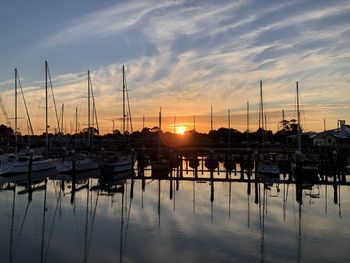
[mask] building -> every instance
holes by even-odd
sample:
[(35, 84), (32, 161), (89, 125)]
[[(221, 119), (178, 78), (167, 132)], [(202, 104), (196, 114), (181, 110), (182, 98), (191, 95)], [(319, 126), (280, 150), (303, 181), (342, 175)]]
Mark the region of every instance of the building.
[(313, 139), (314, 146), (323, 147), (327, 147), (335, 148), (341, 145), (342, 146), (350, 146), (350, 126), (346, 125), (344, 120), (340, 120), (339, 123), (339, 128), (325, 131), (323, 132), (318, 133)]

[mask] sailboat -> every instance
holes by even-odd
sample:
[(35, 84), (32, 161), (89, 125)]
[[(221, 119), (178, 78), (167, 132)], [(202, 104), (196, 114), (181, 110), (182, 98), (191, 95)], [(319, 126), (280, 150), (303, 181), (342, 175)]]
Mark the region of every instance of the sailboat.
[[(211, 147), (208, 155), (205, 159), (204, 164), (207, 169), (212, 173), (217, 167), (218, 169), (219, 164), (217, 156), (214, 157), (214, 152), (212, 148)], [(210, 131), (213, 131), (213, 106), (211, 106), (210, 118), (210, 122), (211, 126), (210, 127)]]
[(298, 142), (298, 149), (295, 153), (293, 160), (292, 158), (291, 167), (294, 174), (294, 175), (298, 177), (298, 179), (302, 179), (308, 181), (319, 181), (318, 174), (319, 169), (318, 164), (302, 153), (301, 140), (301, 131), (300, 118), (299, 95), (299, 91), (298, 82), (296, 82), (297, 107), (297, 114)]
[[(279, 178), (280, 170), (277, 164), (270, 159), (264, 157), (264, 159), (258, 162), (257, 171), (257, 176), (262, 179), (265, 183), (271, 183), (278, 182)], [(262, 93), (262, 80), (260, 80), (260, 115), (259, 117), (261, 125), (259, 128), (261, 128), (262, 136), (262, 144), (264, 148), (265, 139), (265, 135), (264, 118), (263, 100)]]
[[(11, 174), (28, 173), (29, 169), (34, 172), (53, 169), (56, 167), (57, 163), (56, 159), (46, 158), (41, 155), (35, 155), (29, 152), (30, 153), (20, 155), (12, 154), (8, 156), (8, 164), (7, 164), (10, 169), (6, 172), (5, 176)], [(18, 81), (20, 86), (20, 87), (25, 106), (27, 116), (29, 120), (30, 128), (32, 135), (33, 131), (28, 111), (23, 94), (17, 69), (15, 69), (15, 148), (17, 153), (17, 95)], [(48, 82), (48, 65), (46, 60), (45, 63), (45, 81), (46, 113), (46, 144), (47, 158), (48, 156), (48, 98), (47, 94)]]
[(7, 154), (3, 152), (1, 152), (0, 155), (0, 176), (9, 172), (12, 166), (12, 164), (8, 162), (8, 154)]
[(171, 166), (168, 160), (162, 156), (161, 151), (161, 138), (162, 129), (161, 131), (162, 118), (161, 113), (161, 109), (160, 107), (159, 116), (159, 123), (158, 138), (158, 156), (156, 159), (151, 161), (151, 165), (152, 177), (157, 177), (155, 178), (164, 177), (168, 177), (171, 170)]
[[(88, 155), (84, 154), (76, 154), (73, 150), (72, 154), (72, 158), (65, 160), (59, 164), (57, 166), (57, 171), (60, 173), (69, 173), (82, 172), (92, 170), (94, 170), (98, 168), (98, 164), (91, 160)], [(90, 127), (90, 117), (91, 119), (90, 112), (90, 93), (92, 89), (92, 87), (90, 75), (90, 71), (88, 71), (88, 148), (90, 152), (90, 150), (92, 143), (91, 134), (91, 130), (93, 130), (93, 127)], [(94, 114), (93, 119), (95, 116), (95, 111), (94, 109)]]
[[(125, 174), (126, 172), (130, 172), (130, 176), (134, 165), (134, 159), (132, 153), (128, 152), (123, 152), (119, 151), (121, 152), (116, 152), (112, 153), (107, 151), (107, 154), (103, 154), (102, 159), (99, 165), (101, 169), (104, 174)], [(127, 115), (128, 115), (130, 119), (130, 126), (132, 130), (131, 114), (130, 110), (129, 99), (128, 102), (128, 114), (126, 114), (126, 97), (128, 100), (128, 94), (126, 80), (125, 71), (125, 67), (123, 64), (122, 68), (123, 86), (123, 108), (122, 125), (123, 123), (122, 130), (122, 134), (124, 135), (126, 131), (125, 126), (127, 120), (128, 122)]]
[(8, 165), (10, 168), (6, 174), (4, 174), (4, 176), (14, 174), (28, 173), (30, 165), (30, 161), (31, 163), (31, 171), (34, 172), (42, 171), (46, 170), (55, 169), (56, 165), (57, 164), (55, 159), (46, 159), (44, 156), (40, 155), (32, 155), (34, 156), (26, 155), (9, 155), (8, 160)]
[(246, 154), (241, 155), (240, 159), (239, 157), (240, 171), (242, 176), (243, 174), (244, 173), (242, 172), (247, 171), (249, 175), (249, 171), (250, 173), (254, 168), (254, 162), (251, 155), (250, 144), (250, 137), (249, 135), (250, 131), (249, 126), (250, 122), (249, 106), (249, 102), (247, 102), (247, 114), (246, 118), (247, 124), (246, 122), (247, 128), (247, 149)]
[(224, 162), (224, 166), (227, 172), (231, 173), (231, 171), (236, 169), (236, 163), (234, 157), (231, 152), (231, 121), (230, 110), (228, 110), (228, 146), (229, 150), (227, 155), (226, 153), (226, 158)]

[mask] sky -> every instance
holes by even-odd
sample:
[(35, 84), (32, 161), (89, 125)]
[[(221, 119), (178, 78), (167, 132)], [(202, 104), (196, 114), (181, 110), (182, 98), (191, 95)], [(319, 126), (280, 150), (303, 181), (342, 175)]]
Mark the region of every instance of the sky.
[[(284, 108), (286, 120), (296, 118), (295, 105), (296, 99), (295, 82), (299, 81), (303, 130), (319, 131), (324, 129), (324, 119), (327, 129), (336, 128), (339, 118), (350, 122), (349, 72), (350, 68), (350, 1), (292, 1), (263, 1), (253, 0), (231, 1), (222, 0), (214, 1), (162, 1), (158, 0), (136, 1), (115, 1), (105, 0), (95, 1), (71, 0), (51, 1), (37, 0), (34, 4), (24, 0), (15, 0), (2, 3), (0, 11), (0, 94), (12, 123), (14, 115), (14, 68), (18, 69), (33, 128), (37, 134), (43, 133), (45, 92), (44, 81), (44, 60), (48, 61), (58, 114), (64, 104), (64, 131), (71, 132), (75, 130), (75, 108), (78, 108), (78, 121), (80, 130), (87, 126), (87, 71), (90, 70), (100, 131), (104, 133), (112, 131), (112, 121), (115, 120), (115, 128), (120, 128), (122, 89), (122, 65), (126, 64), (126, 73), (134, 130), (143, 128), (142, 116), (145, 116), (145, 127), (157, 126), (158, 109), (162, 108), (163, 130), (173, 131), (174, 116), (176, 116), (176, 127), (184, 126), (188, 130), (194, 127), (193, 116), (196, 116), (195, 130), (207, 133), (210, 129), (210, 107), (213, 106), (214, 129), (228, 126), (227, 113), (230, 109), (230, 126), (241, 131), (246, 130), (246, 108), (249, 101), (250, 130), (258, 129), (259, 81), (263, 80), (263, 98), (268, 128), (276, 132)], [(19, 125), (22, 132), (26, 134), (27, 128), (23, 100), (19, 98)], [(52, 96), (50, 90), (49, 124), (52, 131), (56, 127)], [(0, 121), (5, 122), (1, 111)]]

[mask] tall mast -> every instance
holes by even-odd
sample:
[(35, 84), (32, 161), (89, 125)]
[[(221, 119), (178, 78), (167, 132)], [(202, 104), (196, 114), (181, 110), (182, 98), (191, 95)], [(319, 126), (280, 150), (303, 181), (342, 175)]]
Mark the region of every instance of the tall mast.
[(159, 124), (158, 139), (158, 157), (160, 160), (161, 152), (161, 139), (160, 141), (161, 131), (162, 121), (161, 110), (162, 110), (160, 106), (159, 117)]
[(47, 156), (49, 153), (49, 148), (48, 131), (48, 64), (46, 60), (45, 62), (45, 120), (46, 126), (45, 130), (46, 134), (46, 146)]
[(260, 117), (262, 132), (261, 130), (262, 134), (262, 143), (264, 143), (264, 116), (263, 101), (262, 84), (262, 80), (260, 80), (260, 111), (261, 117)]
[(76, 142), (76, 149), (78, 145), (78, 118), (77, 120), (78, 116), (78, 110), (76, 107), (75, 112), (75, 126)]
[(131, 113), (130, 104), (128, 88), (125, 74), (124, 73), (125, 87), (125, 91), (127, 103), (127, 122), (130, 123), (130, 130), (132, 134), (133, 132), (132, 117)]
[(229, 132), (228, 130), (229, 134), (228, 134), (229, 136), (228, 140), (229, 142), (229, 154), (231, 151), (231, 124), (230, 111), (228, 108), (228, 126)]
[(123, 105), (123, 109), (122, 126), (122, 134), (126, 133), (125, 132), (125, 125), (126, 117), (125, 100), (125, 91), (126, 87), (125, 82), (125, 67), (123, 63), (122, 69), (123, 81), (122, 79), (123, 83), (123, 103), (122, 107)]
[(247, 143), (249, 149), (249, 101), (247, 101)]
[(160, 106), (159, 117), (159, 128), (161, 131), (162, 126), (161, 128), (162, 124), (162, 119), (161, 112), (162, 110)]
[(90, 72), (88, 69), (88, 147), (90, 150), (91, 140), (90, 142), (91, 138), (90, 121)]
[(298, 139), (298, 151), (301, 152), (301, 136), (300, 132), (301, 134), (300, 125), (300, 115), (299, 98), (299, 91), (298, 82), (296, 82), (296, 87), (297, 103), (297, 123)]
[(18, 120), (17, 111), (17, 69), (15, 69), (15, 132), (14, 130), (15, 134), (15, 150), (17, 153), (17, 128), (18, 130), (17, 123), (17, 118)]
[(61, 133), (64, 134), (63, 130), (64, 128), (63, 124), (64, 120), (64, 102), (62, 105), (62, 110), (61, 111), (62, 115), (61, 122)]
[(211, 132), (213, 129), (213, 106), (211, 106)]
[(195, 133), (196, 130), (196, 118), (194, 114), (193, 119), (193, 129)]
[(262, 93), (262, 80), (260, 80), (260, 113), (261, 117), (258, 119), (260, 119), (261, 127), (258, 128), (261, 128), (261, 138), (262, 144), (264, 144), (265, 138), (264, 139), (265, 135), (264, 118), (264, 103)]

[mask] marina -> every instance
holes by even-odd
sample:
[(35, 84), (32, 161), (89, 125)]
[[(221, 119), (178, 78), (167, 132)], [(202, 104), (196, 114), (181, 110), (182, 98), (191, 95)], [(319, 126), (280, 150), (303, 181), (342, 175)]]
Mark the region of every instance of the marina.
[(350, 109), (349, 85), (350, 0), (327, 1), (308, 0), (274, 1), (233, 1), (229, 0), (177, 1), (144, 0), (114, 1), (52, 0), (48, 1), (4, 1), (0, 9), (0, 248), (1, 262), (77, 263), (112, 262), (129, 263), (276, 262), (322, 262), (350, 262)]

